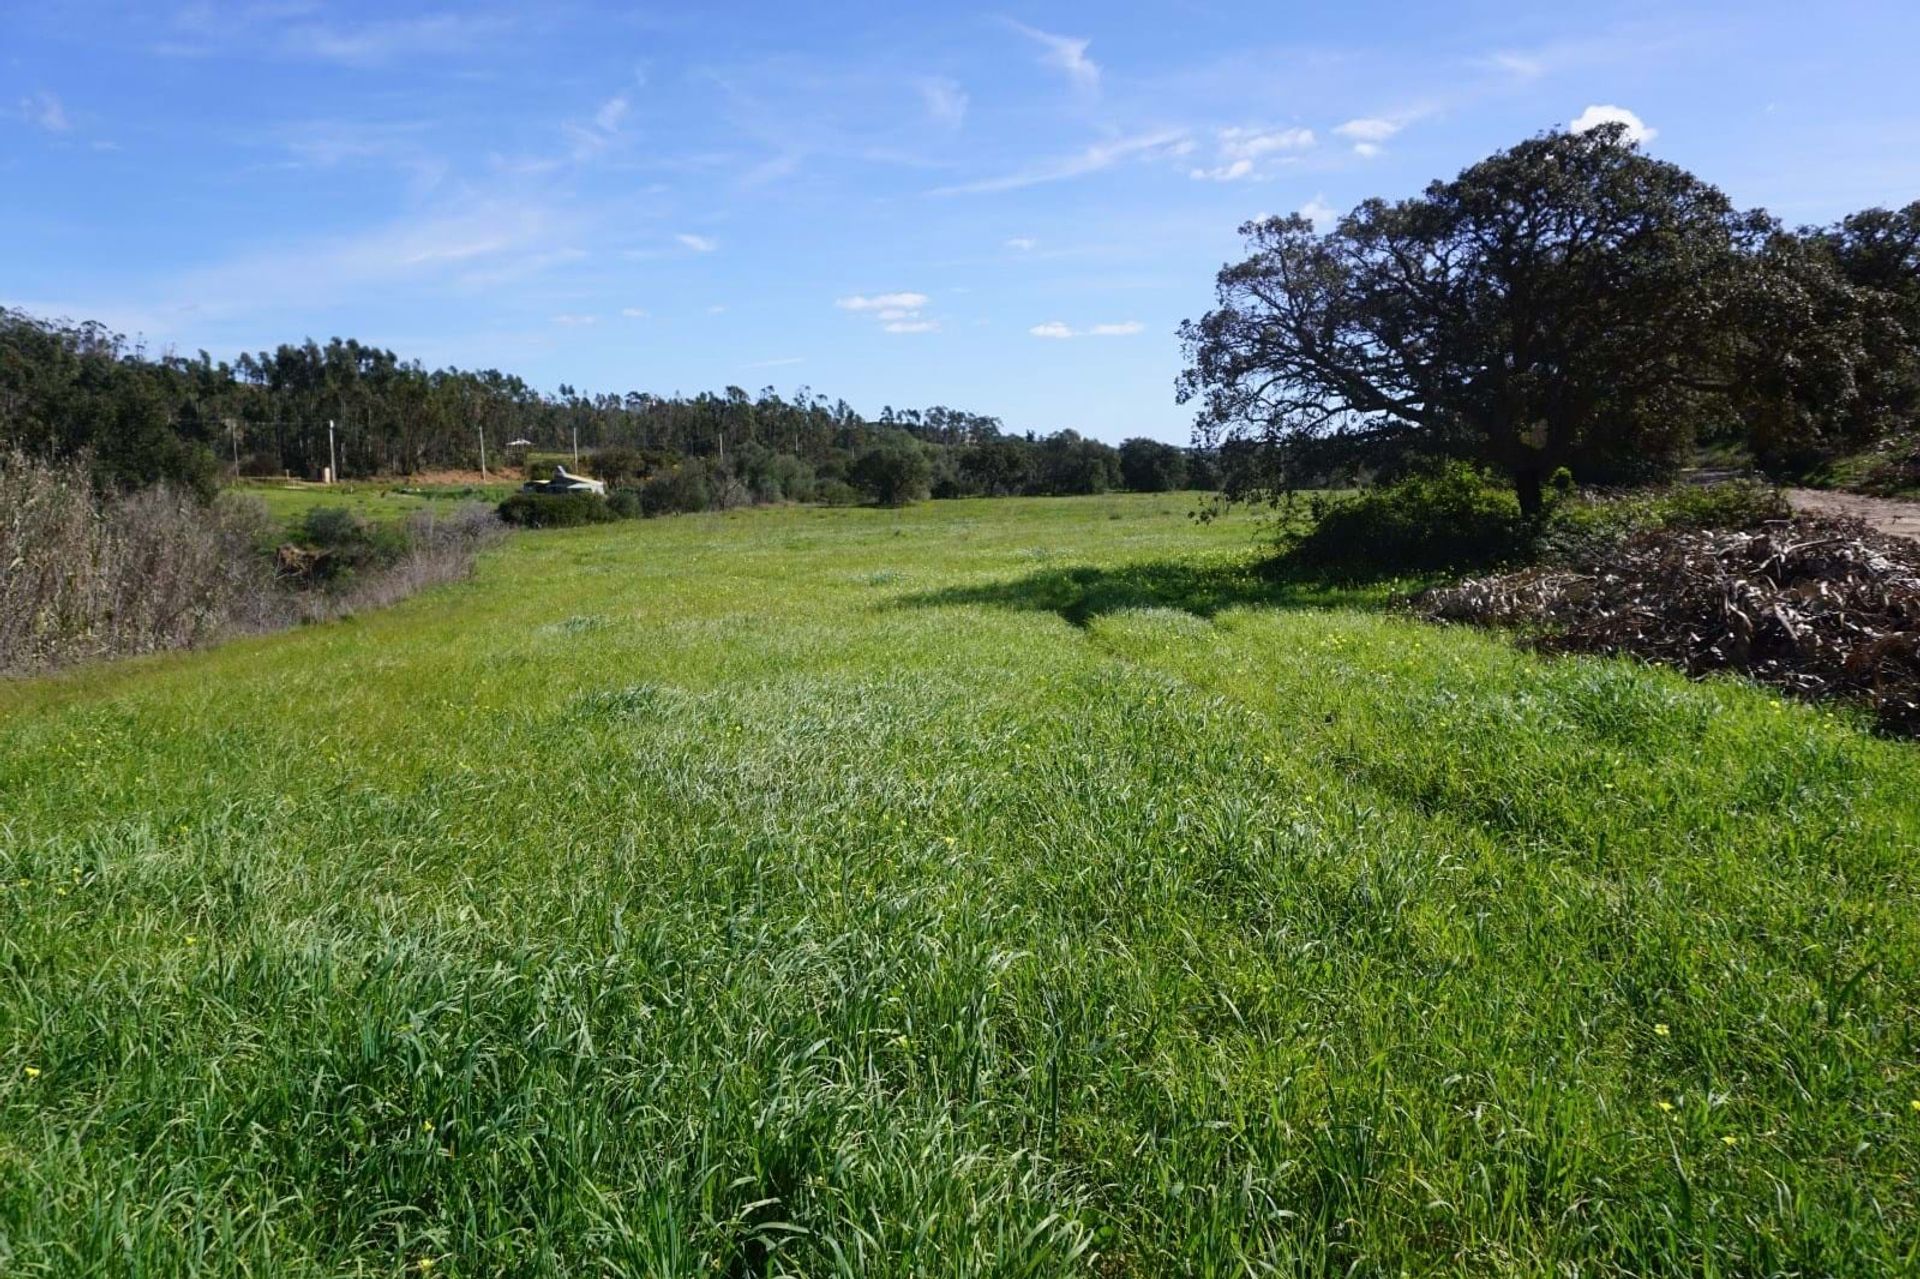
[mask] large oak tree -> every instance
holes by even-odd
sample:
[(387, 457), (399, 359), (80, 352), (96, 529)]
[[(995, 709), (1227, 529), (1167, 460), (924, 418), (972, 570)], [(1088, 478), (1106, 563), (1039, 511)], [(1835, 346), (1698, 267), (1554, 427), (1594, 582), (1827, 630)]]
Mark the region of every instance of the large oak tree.
[(1751, 296), (1750, 245), (1772, 229), (1763, 217), (1742, 217), (1719, 191), (1675, 165), (1647, 157), (1617, 125), (1532, 138), (1402, 202), (1366, 201), (1324, 235), (1300, 217), (1266, 219), (1243, 226), (1252, 255), (1218, 274), (1216, 310), (1181, 327), (1189, 365), (1179, 384), (1180, 399), (1199, 403), (1196, 444), (1252, 443), (1276, 454), (1330, 440), (1391, 453), (1464, 457), (1511, 476), (1525, 510), (1538, 510), (1544, 479), (1562, 465), (1587, 478), (1632, 479), (1673, 468), (1699, 430), (1724, 426), (1735, 413), (1736, 341), (1726, 326)]

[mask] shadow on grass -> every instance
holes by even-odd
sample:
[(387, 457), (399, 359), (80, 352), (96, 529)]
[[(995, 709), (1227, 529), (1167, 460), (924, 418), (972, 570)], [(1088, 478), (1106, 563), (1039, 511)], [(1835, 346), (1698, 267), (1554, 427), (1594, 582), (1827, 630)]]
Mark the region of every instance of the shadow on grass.
[(1078, 627), (1101, 615), (1130, 609), (1173, 608), (1208, 619), (1224, 610), (1242, 607), (1297, 608), (1379, 608), (1426, 583), (1402, 577), (1363, 580), (1326, 576), (1278, 559), (1263, 561), (1239, 560), (1171, 560), (1133, 563), (1107, 567), (1081, 566), (1042, 569), (1014, 579), (967, 586), (957, 586), (906, 596), (898, 603), (907, 607), (986, 605), (1018, 610), (1053, 611)]

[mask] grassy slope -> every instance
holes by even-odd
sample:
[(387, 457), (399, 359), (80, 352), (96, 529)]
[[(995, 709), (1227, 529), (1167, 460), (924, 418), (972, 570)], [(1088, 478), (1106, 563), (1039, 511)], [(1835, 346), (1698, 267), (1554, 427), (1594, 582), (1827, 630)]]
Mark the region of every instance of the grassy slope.
[(1182, 498), (937, 503), (905, 512), (774, 510), (518, 537), (464, 585), (353, 622), (0, 689), (0, 1269), (14, 1275), (397, 1272), (432, 1257), (443, 1274), (745, 1272), (828, 1273), (1298, 1272), (1889, 1273), (1919, 1266), (1920, 753), (1757, 692), (1603, 662), (1542, 663), (1482, 636), (1284, 598), (1240, 571), (1248, 524), (1190, 525)]
[(518, 484), (418, 486), (368, 482), (345, 482), (331, 487), (300, 482), (246, 481), (229, 485), (225, 491), (258, 499), (278, 521), (300, 521), (309, 510), (322, 507), (345, 508), (368, 520), (380, 522), (401, 520), (414, 512), (428, 508), (447, 509), (456, 502), (473, 501), (495, 504), (518, 488)]

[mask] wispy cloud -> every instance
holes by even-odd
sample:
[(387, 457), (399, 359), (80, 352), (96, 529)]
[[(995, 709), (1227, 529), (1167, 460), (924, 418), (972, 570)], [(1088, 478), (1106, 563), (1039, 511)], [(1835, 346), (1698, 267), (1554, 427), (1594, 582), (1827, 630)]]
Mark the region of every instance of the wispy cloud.
[(279, 44), (285, 54), (359, 68), (381, 67), (400, 59), (466, 53), (502, 30), (506, 25), (498, 16), (447, 14), (379, 20), (353, 25), (302, 22), (286, 29)]
[(1314, 132), (1302, 127), (1266, 128), (1231, 127), (1217, 131), (1218, 163), (1211, 167), (1197, 167), (1189, 171), (1195, 180), (1232, 181), (1255, 176), (1261, 161), (1279, 153), (1295, 153), (1312, 148), (1316, 142)]
[(969, 96), (957, 81), (944, 77), (931, 77), (921, 81), (918, 86), (929, 117), (937, 124), (949, 129), (959, 130), (964, 123), (969, 104)]
[(20, 117), (42, 129), (54, 133), (65, 133), (73, 127), (60, 99), (50, 91), (40, 90), (21, 99), (18, 108)]
[(1092, 40), (1052, 34), (1009, 19), (1008, 26), (1039, 45), (1042, 51), (1041, 62), (1062, 72), (1076, 89), (1085, 93), (1097, 92), (1100, 80), (1100, 67), (1086, 54)]
[(882, 326), (885, 332), (899, 334), (913, 334), (934, 332), (939, 330), (940, 326), (938, 320), (926, 319), (904, 319), (887, 323)]
[(927, 295), (917, 292), (895, 292), (870, 296), (854, 295), (838, 299), (835, 305), (842, 309), (859, 312), (866, 311), (879, 311), (918, 310), (928, 305), (930, 300)]
[(538, 205), (498, 199), (461, 211), (404, 218), (352, 235), (291, 242), (251, 251), (184, 273), (164, 285), (171, 296), (192, 300), (208, 314), (246, 313), (279, 304), (291, 296), (312, 307), (377, 291), (429, 286), (459, 291), (494, 287), (509, 280), (524, 279), (582, 259), (584, 252), (567, 244), (577, 226), (575, 220)]
[(621, 309), (620, 313), (624, 318), (639, 319), (649, 318), (650, 314), (646, 309), (637, 307), (626, 307)]
[(1523, 81), (1535, 80), (1544, 75), (1548, 69), (1547, 61), (1539, 55), (1507, 51), (1499, 51), (1484, 59), (1488, 65)]
[(1038, 239), (1023, 236), (1011, 238), (1005, 241), (1005, 247), (1020, 252), (1028, 252), (1038, 247)]
[(1647, 125), (1634, 111), (1615, 105), (1589, 105), (1569, 126), (1572, 132), (1583, 133), (1605, 124), (1618, 123), (1626, 126), (1626, 137), (1631, 142), (1642, 144), (1650, 142), (1657, 136), (1658, 131)]
[(674, 237), (677, 242), (692, 252), (702, 254), (714, 252), (719, 248), (718, 240), (707, 236), (691, 233), (681, 233)]
[(938, 188), (930, 193), (937, 196), (1000, 192), (1083, 176), (1103, 170), (1130, 159), (1159, 155), (1179, 155), (1190, 149), (1191, 141), (1185, 129), (1165, 129), (1095, 144), (1076, 154), (1042, 162), (1032, 167), (998, 177)]
[(630, 110), (630, 101), (625, 95), (617, 95), (606, 100), (597, 111), (594, 118), (594, 125), (605, 133), (617, 132)]
[(1139, 321), (1130, 321), (1095, 324), (1084, 330), (1076, 330), (1062, 321), (1051, 321), (1031, 327), (1028, 331), (1031, 336), (1052, 340), (1065, 340), (1080, 337), (1115, 337), (1132, 336), (1144, 332), (1145, 326)]
[(1335, 133), (1354, 142), (1367, 142), (1378, 143), (1386, 141), (1400, 131), (1403, 126), (1401, 122), (1384, 118), (1364, 117), (1349, 120), (1333, 129)]
[(562, 327), (579, 327), (592, 326), (598, 322), (598, 316), (592, 314), (570, 313), (552, 315), (549, 322)]

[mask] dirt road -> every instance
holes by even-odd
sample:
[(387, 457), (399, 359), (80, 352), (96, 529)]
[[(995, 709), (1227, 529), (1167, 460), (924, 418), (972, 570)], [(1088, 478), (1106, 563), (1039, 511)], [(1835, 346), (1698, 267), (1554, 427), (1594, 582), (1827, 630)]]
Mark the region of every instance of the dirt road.
[(1786, 497), (1796, 511), (1822, 515), (1840, 515), (1860, 518), (1877, 531), (1920, 541), (1920, 502), (1885, 499), (1830, 491), (1791, 488), (1785, 490)]

